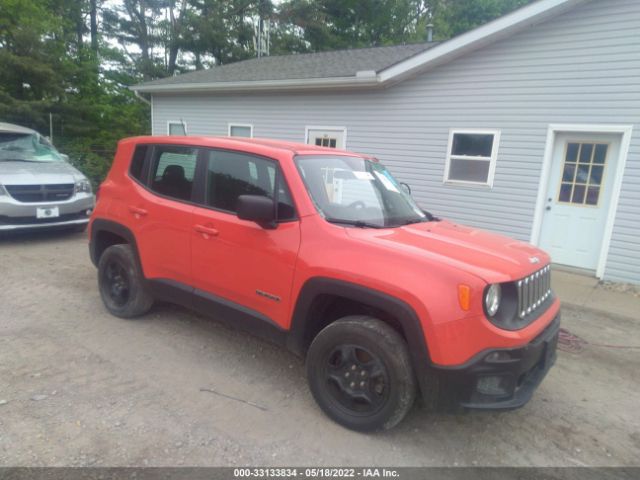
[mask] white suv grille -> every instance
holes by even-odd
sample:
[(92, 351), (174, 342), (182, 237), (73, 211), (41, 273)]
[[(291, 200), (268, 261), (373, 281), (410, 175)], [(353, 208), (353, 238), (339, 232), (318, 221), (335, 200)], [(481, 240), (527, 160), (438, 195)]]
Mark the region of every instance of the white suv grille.
[(518, 294), (518, 314), (521, 319), (533, 312), (543, 304), (551, 295), (551, 268), (548, 264), (547, 266), (536, 272), (516, 282)]

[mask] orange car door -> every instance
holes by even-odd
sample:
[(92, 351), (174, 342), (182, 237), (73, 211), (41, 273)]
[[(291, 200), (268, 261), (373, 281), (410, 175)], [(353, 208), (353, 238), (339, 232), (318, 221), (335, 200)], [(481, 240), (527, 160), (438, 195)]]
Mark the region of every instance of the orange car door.
[[(215, 301), (231, 302), (230, 307), (243, 309), (251, 315), (255, 314), (285, 329), (289, 323), (290, 294), (295, 264), (300, 243), (300, 229), (289, 193), (275, 161), (246, 153), (217, 150), (206, 150), (203, 155), (205, 165), (203, 179), (205, 183), (203, 206), (194, 208), (192, 231), (192, 273), (197, 295), (204, 295)], [(236, 216), (235, 209), (238, 196), (243, 194), (262, 195), (277, 199), (279, 221), (275, 229), (265, 229), (253, 222), (241, 220)]]
[(198, 150), (192, 147), (184, 146), (159, 145), (151, 147), (146, 187), (136, 184), (135, 193), (128, 198), (126, 207), (130, 216), (145, 276), (151, 279), (163, 279), (188, 285), (191, 281), (191, 251), (190, 244), (193, 207), (191, 203), (194, 187), (194, 177)]

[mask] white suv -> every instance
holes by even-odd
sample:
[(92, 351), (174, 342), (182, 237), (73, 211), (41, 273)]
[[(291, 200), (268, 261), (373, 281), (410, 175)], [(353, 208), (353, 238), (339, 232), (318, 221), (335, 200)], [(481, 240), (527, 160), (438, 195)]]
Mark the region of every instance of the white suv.
[(68, 228), (80, 231), (85, 229), (94, 206), (94, 198), (89, 180), (81, 173), (67, 162), (68, 157), (59, 153), (47, 139), (31, 129), (6, 123), (0, 123), (0, 231), (40, 229), (45, 228)]

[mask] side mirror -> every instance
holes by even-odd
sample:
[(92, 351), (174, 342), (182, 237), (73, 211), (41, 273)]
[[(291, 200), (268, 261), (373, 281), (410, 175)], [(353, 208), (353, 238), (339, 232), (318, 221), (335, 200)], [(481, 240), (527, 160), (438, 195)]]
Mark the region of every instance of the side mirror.
[(70, 160), (69, 156), (66, 154), (60, 154), (60, 155), (65, 162), (69, 162)]
[(407, 183), (401, 182), (400, 181), (401, 190), (402, 188), (403, 192), (409, 195), (411, 195), (411, 188)]
[(255, 195), (240, 195), (238, 198), (236, 208), (238, 218), (255, 222), (265, 229), (271, 229), (276, 228), (276, 221), (275, 204), (273, 200), (265, 196)]

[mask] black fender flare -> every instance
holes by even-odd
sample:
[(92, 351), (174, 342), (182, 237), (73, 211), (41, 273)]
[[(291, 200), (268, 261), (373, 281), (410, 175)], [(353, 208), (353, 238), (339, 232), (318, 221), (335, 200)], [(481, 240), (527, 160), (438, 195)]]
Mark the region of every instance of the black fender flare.
[(287, 342), (288, 349), (304, 357), (310, 341), (308, 321), (314, 301), (320, 295), (329, 295), (341, 297), (364, 304), (384, 312), (398, 321), (407, 341), (414, 371), (422, 391), (425, 392), (429, 369), (431, 362), (428, 348), (420, 319), (413, 308), (404, 301), (380, 291), (352, 283), (325, 277), (315, 277), (306, 281), (300, 291), (294, 310)]
[(112, 221), (98, 218), (98, 219), (93, 220), (91, 227), (91, 235), (89, 243), (90, 257), (93, 264), (97, 267), (99, 260), (99, 248), (98, 235), (103, 232), (109, 232), (123, 238), (132, 246), (136, 260), (141, 271), (143, 271), (139, 256), (137, 244), (135, 236), (129, 228), (119, 223)]

